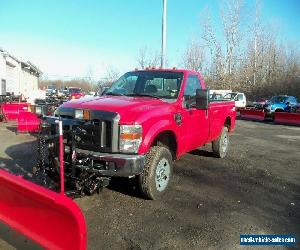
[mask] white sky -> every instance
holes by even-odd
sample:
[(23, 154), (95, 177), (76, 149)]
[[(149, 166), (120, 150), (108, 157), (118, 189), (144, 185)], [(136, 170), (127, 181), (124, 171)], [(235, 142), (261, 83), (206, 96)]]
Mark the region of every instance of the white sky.
[[(125, 71), (132, 70), (135, 64), (135, 58), (122, 53), (122, 59), (116, 52), (108, 51), (99, 52), (99, 49), (90, 48), (82, 48), (78, 46), (70, 44), (64, 44), (60, 43), (48, 44), (43, 41), (29, 41), (13, 39), (14, 40), (2, 40), (0, 46), (1, 47), (17, 58), (26, 61), (30, 61), (42, 70), (44, 73), (43, 77), (46, 77), (50, 79), (69, 79), (73, 77), (85, 77), (90, 75), (89, 71), (94, 78), (98, 78), (105, 77), (106, 71), (110, 66), (122, 73)], [(118, 60), (117, 64), (114, 60)], [(118, 64), (118, 68), (114, 67)]]

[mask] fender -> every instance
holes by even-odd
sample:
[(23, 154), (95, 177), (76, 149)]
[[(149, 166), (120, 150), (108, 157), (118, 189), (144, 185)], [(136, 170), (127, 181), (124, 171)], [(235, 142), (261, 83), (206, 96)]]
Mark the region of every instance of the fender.
[[(176, 141), (178, 141), (178, 136), (179, 132), (177, 126), (174, 125), (176, 124), (171, 123), (170, 120), (160, 120), (148, 129), (144, 137), (138, 153), (141, 154), (146, 154), (149, 150), (154, 140), (161, 132), (166, 131), (170, 131), (174, 133), (176, 138)], [(177, 148), (177, 154), (180, 149)], [(177, 143), (178, 147), (180, 144), (178, 145)]]

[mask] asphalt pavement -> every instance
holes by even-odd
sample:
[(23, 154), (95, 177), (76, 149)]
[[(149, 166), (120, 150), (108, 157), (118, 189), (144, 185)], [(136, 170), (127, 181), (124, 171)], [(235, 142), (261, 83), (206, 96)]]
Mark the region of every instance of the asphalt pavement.
[[(300, 238), (300, 127), (277, 125), (270, 123), (243, 121), (239, 120), (236, 125), (236, 129), (230, 138), (230, 147), (228, 155), (225, 159), (214, 158), (209, 144), (188, 154), (175, 163), (173, 179), (169, 190), (162, 201), (151, 201), (142, 199), (134, 185), (134, 179), (116, 179), (98, 195), (88, 196), (76, 200), (85, 215), (88, 227), (88, 249), (287, 249), (283, 247), (244, 247), (239, 245), (240, 234), (293, 234)], [(9, 169), (13, 172), (29, 177), (32, 168), (36, 162), (36, 145), (35, 138), (29, 135), (16, 135), (14, 126), (10, 124), (0, 123), (0, 167)], [(12, 238), (4, 236), (2, 228), (0, 244), (1, 249), (10, 249), (19, 248)]]

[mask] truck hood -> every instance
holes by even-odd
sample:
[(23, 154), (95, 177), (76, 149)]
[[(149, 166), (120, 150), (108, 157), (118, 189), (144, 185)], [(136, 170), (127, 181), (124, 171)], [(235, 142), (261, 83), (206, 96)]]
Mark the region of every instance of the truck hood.
[(61, 106), (64, 107), (79, 109), (96, 110), (109, 111), (118, 113), (120, 116), (120, 122), (127, 124), (138, 123), (142, 123), (146, 118), (148, 113), (151, 112), (151, 117), (160, 116), (170, 114), (173, 105), (163, 100), (149, 97), (138, 97), (116, 96), (102, 96), (100, 97), (84, 98), (67, 102)]

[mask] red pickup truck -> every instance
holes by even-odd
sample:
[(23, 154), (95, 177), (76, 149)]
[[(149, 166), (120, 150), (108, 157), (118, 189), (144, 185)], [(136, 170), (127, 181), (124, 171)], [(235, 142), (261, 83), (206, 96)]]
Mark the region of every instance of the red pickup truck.
[(172, 69), (152, 69), (150, 70), (138, 70), (126, 73), (109, 88), (103, 96), (66, 102), (57, 109), (54, 117), (45, 117), (45, 124), (49, 127), (52, 134), (57, 133), (57, 119), (61, 119), (63, 123), (65, 142), (65, 168), (66, 176), (79, 191), (90, 194), (106, 185), (111, 177), (136, 177), (141, 192), (146, 199), (158, 199), (163, 195), (169, 185), (173, 167), (173, 162), (178, 159), (184, 154), (212, 142), (212, 149), (215, 156), (221, 158), (226, 156), (229, 143), (229, 133), (234, 129), (236, 116), (235, 103), (231, 101), (209, 101), (209, 93), (201, 76), (198, 72), (188, 70)]
[(81, 89), (82, 88), (74, 87), (69, 87), (68, 90), (70, 97), (71, 100), (78, 99), (84, 96), (84, 94)]

